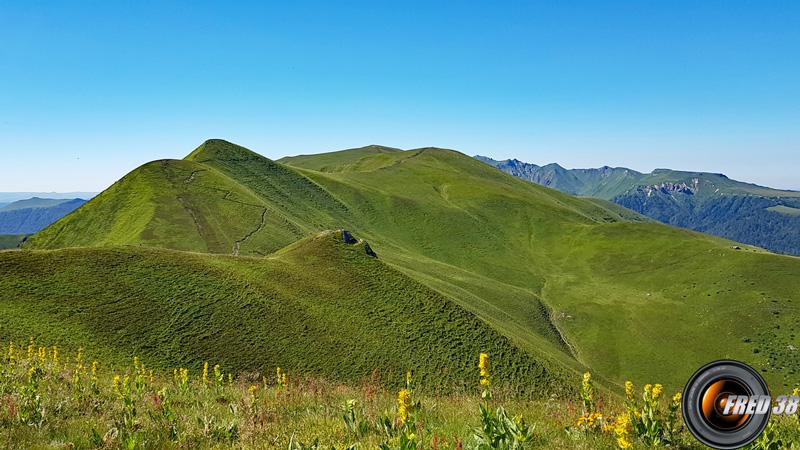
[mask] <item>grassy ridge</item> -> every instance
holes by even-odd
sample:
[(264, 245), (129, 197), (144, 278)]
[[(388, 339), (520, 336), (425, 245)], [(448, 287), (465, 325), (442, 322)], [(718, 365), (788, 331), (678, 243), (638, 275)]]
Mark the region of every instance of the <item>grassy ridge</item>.
[[(302, 172), (341, 198), (363, 219), (363, 233), (385, 250), (385, 259), (410, 275), (446, 293), (518, 341), (536, 346), (530, 331), (547, 327), (558, 331), (574, 357), (608, 379), (620, 382), (626, 374), (636, 381), (665, 377), (669, 387), (680, 387), (696, 368), (714, 358), (733, 357), (755, 364), (774, 385), (796, 384), (800, 365), (789, 347), (796, 338), (796, 325), (791, 322), (800, 285), (800, 259), (774, 255), (748, 247), (736, 251), (732, 242), (653, 223), (638, 222), (638, 218), (614, 213), (620, 209), (603, 207), (607, 203), (574, 198), (516, 179), (455, 152), (428, 149), (391, 154), (397, 162), (372, 171), (307, 171)], [(370, 165), (365, 156), (358, 162), (362, 167)], [(755, 319), (742, 324), (743, 313)]]
[[(790, 348), (796, 343), (793, 301), (800, 301), (800, 261), (750, 248), (735, 250), (731, 242), (653, 223), (605, 202), (577, 198), (520, 180), (454, 151), (430, 148), (405, 151), (372, 147), (320, 155), (284, 159), (282, 165), (225, 141), (209, 141), (182, 161), (162, 163), (179, 171), (176, 177), (153, 171), (154, 180), (141, 183), (144, 196), (131, 189), (113, 188), (97, 197), (117, 196), (104, 203), (96, 199), (33, 239), (33, 247), (54, 248), (73, 245), (140, 244), (186, 250), (230, 253), (238, 235), (242, 254), (265, 254), (324, 229), (347, 227), (370, 241), (383, 262), (478, 317), (513, 345), (550, 367), (551, 362), (567, 370), (588, 366), (602, 378), (619, 384), (628, 375), (639, 383), (658, 378), (670, 388), (680, 387), (697, 367), (713, 358), (736, 357), (759, 367), (770, 382), (791, 385), (800, 374), (800, 360)], [(312, 274), (298, 274), (296, 265), (273, 273), (272, 282), (295, 289), (321, 282), (314, 276), (332, 270), (336, 260), (315, 255)], [(264, 285), (264, 274), (250, 270), (250, 263), (227, 258), (210, 258), (216, 268), (227, 266), (224, 279), (241, 280), (248, 286)], [(329, 342), (348, 342), (348, 329), (339, 328), (295, 345), (287, 339), (285, 351), (299, 356)], [(336, 293), (341, 302), (353, 298), (348, 275), (329, 277), (328, 291), (318, 294), (320, 300)], [(399, 288), (385, 293), (379, 285), (392, 286), (386, 279), (371, 287), (363, 311), (377, 311)], [(184, 345), (186, 331), (164, 328), (148, 350)], [(256, 211), (243, 207), (226, 212), (229, 200), (213, 193), (235, 192), (236, 199), (263, 206), (265, 224), (259, 228)], [(191, 290), (174, 295), (176, 300), (205, 305), (207, 293), (191, 299)], [(317, 354), (319, 371), (336, 372), (337, 361)], [(138, 273), (124, 288), (136, 293), (138, 277), (170, 277), (166, 274)], [(387, 367), (383, 359), (366, 360), (359, 370)], [(313, 327), (327, 315), (298, 318), (298, 324)], [(228, 309), (219, 311), (220, 320), (241, 320), (224, 316), (249, 314)], [(269, 262), (289, 257), (286, 249), (257, 267), (273, 267)], [(297, 330), (277, 321), (285, 336), (297, 337)], [(192, 213), (207, 224), (203, 235), (194, 224)], [(383, 335), (375, 342), (397, 343), (397, 335)], [(177, 197), (191, 199), (188, 211), (177, 201)], [(200, 258), (172, 253), (162, 259)], [(185, 279), (203, 287), (204, 281), (186, 274)], [(326, 310), (326, 314), (346, 322), (347, 318)], [(143, 177), (141, 168), (125, 178)], [(758, 320), (742, 321), (743, 314)]]
[(392, 386), (402, 382), (407, 369), (415, 369), (427, 384), (447, 389), (473, 385), (472, 367), (479, 351), (489, 351), (502, 358), (495, 370), (520, 392), (551, 393), (564, 392), (563, 381), (571, 375), (544, 356), (535, 357), (515, 347), (509, 340), (445, 298), (366, 254), (361, 244), (343, 244), (340, 233), (322, 233), (265, 259), (221, 257), (133, 247), (95, 248), (0, 253), (1, 338), (23, 341), (29, 335), (70, 349), (84, 344), (94, 353), (119, 361), (138, 353), (149, 365), (198, 367), (206, 360), (216, 361), (233, 372), (267, 370), (278, 366), (336, 381), (359, 381), (371, 376)]

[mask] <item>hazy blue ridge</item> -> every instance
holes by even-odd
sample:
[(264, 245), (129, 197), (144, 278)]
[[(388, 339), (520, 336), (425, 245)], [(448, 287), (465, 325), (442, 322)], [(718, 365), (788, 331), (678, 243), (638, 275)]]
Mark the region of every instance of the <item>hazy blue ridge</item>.
[[(38, 232), (83, 205), (87, 201), (79, 198), (68, 200), (60, 200), (35, 198), (33, 199), (12, 203), (0, 209), (0, 234), (20, 235)], [(14, 207), (19, 203), (26, 205), (44, 205), (46, 206), (23, 207)]]

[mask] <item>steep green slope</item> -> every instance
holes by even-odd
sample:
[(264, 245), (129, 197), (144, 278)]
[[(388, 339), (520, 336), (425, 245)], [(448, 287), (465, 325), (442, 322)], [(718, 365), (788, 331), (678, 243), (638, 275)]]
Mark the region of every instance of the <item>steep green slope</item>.
[[(508, 335), (524, 343), (534, 329), (540, 337), (548, 327), (564, 339), (571, 355), (613, 381), (633, 376), (637, 381), (658, 380), (677, 387), (700, 365), (713, 358), (736, 357), (757, 365), (773, 383), (792, 383), (800, 362), (785, 350), (795, 338), (795, 326), (784, 312), (792, 311), (800, 283), (800, 260), (749, 249), (736, 250), (731, 242), (653, 223), (627, 223), (632, 217), (612, 216), (596, 202), (572, 197), (519, 180), (455, 152), (429, 149), (395, 154), (396, 164), (384, 165), (374, 171), (302, 172), (346, 202), (355, 216), (361, 217), (360, 230), (383, 249), (383, 258), (414, 277), (446, 293)], [(743, 312), (762, 320), (740, 325)]]
[(272, 371), (277, 365), (297, 374), (323, 376), (332, 380), (357, 381), (378, 376), (382, 382), (401, 384), (407, 369), (415, 369), (425, 385), (447, 389), (474, 385), (475, 362), (480, 351), (493, 353), (498, 381), (527, 393), (563, 393), (573, 372), (566, 372), (543, 356), (534, 357), (514, 346), (510, 341), (449, 300), (367, 255), (362, 244), (344, 244), (341, 232), (323, 232), (263, 259), (206, 255), (136, 247), (85, 248), (48, 251), (0, 252), (0, 339), (24, 341), (30, 334), (39, 340), (73, 348), (82, 346), (120, 361), (138, 353), (148, 365), (199, 367), (203, 361), (218, 362), (229, 371)]
[(148, 163), (132, 172), (78, 210), (33, 237), (26, 246), (40, 249), (80, 246), (139, 244), (189, 251), (251, 255), (265, 255), (317, 230), (338, 225), (323, 211), (329, 208), (340, 213), (345, 210), (336, 201), (307, 179), (286, 168), (241, 147), (220, 140), (211, 140), (202, 145), (184, 160), (165, 160)]

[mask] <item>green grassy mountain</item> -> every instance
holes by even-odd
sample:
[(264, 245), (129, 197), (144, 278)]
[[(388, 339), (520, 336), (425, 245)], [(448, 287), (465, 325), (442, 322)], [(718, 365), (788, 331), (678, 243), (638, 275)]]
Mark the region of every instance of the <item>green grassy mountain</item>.
[[(75, 252), (86, 256), (70, 267), (81, 267), (109, 252), (130, 260), (129, 252), (156, 252), (159, 260), (185, 259), (225, 269), (219, 279), (236, 280), (241, 271), (255, 299), (263, 296), (258, 280), (287, 295), (322, 277), (327, 287), (310, 295), (328, 315), (338, 308), (346, 310), (361, 271), (332, 272), (341, 262), (326, 253), (312, 252), (301, 259), (312, 266), (288, 265), (285, 271), (269, 277), (254, 269), (287, 259), (299, 241), (327, 229), (345, 228), (368, 240), (385, 270), (372, 280), (360, 308), (369, 318), (404, 296), (409, 284), (436, 294), (436, 305), (447, 304), (486, 325), (478, 334), (493, 332), (510, 345), (494, 359), (528, 356), (535, 371), (552, 380), (587, 367), (609, 383), (658, 381), (679, 388), (699, 365), (719, 357), (739, 358), (757, 366), (772, 383), (795, 383), (800, 366), (793, 318), (800, 285), (800, 261), (705, 235), (659, 224), (608, 201), (578, 198), (516, 178), (455, 151), (431, 148), (402, 151), (377, 146), (272, 161), (228, 142), (208, 141), (182, 161), (158, 161), (139, 168), (70, 215), (30, 239), (23, 252), (3, 253), (0, 257), (53, 259), (62, 252)], [(186, 352), (210, 359), (222, 350), (210, 344), (218, 329), (213, 321), (242, 327), (231, 320), (250, 320), (249, 310), (211, 309), (203, 282), (217, 285), (216, 278), (189, 276), (190, 270), (148, 270), (149, 261), (119, 284), (114, 294), (141, 300), (136, 302), (110, 301), (103, 317), (124, 305), (124, 314), (155, 314), (147, 302), (184, 304), (195, 312), (191, 326), (209, 329), (208, 338)], [(279, 350), (266, 354), (261, 364), (278, 363), (282, 354), (297, 355), (282, 365), (322, 373), (336, 372), (339, 357), (362, 358), (351, 346), (336, 356), (308, 356), (316, 365), (303, 365), (304, 355), (316, 347), (361, 336), (381, 350), (363, 350), (376, 355), (385, 350), (377, 342), (403, 346), (418, 332), (375, 336), (366, 321), (334, 315), (344, 328), (331, 328), (323, 341), (318, 333), (310, 340), (293, 343), (299, 329), (267, 315), (272, 331), (285, 337)], [(60, 298), (16, 281), (6, 284), (4, 303), (22, 315), (31, 302), (11, 303), (27, 291), (28, 299), (53, 297), (47, 307), (65, 315), (59, 306), (72, 298), (89, 299), (100, 296), (98, 282), (105, 276), (97, 265), (95, 278), (76, 279)], [(162, 354), (164, 348), (180, 348), (193, 333), (161, 321), (153, 325), (154, 340), (137, 348), (165, 363), (181, 358)], [(435, 321), (433, 311), (430, 318), (404, 319), (460, 335), (467, 332), (461, 322)], [(353, 374), (365, 375), (374, 368), (398, 368), (386, 359), (365, 357)], [(425, 342), (422, 358), (436, 358), (449, 338)], [(148, 250), (139, 246), (232, 255), (238, 240), (240, 258)], [(75, 328), (90, 333), (99, 326), (84, 315), (75, 315)], [(298, 325), (316, 327), (319, 316), (298, 316)], [(40, 314), (31, 314), (14, 333), (22, 335)], [(388, 307), (394, 315), (426, 307), (413, 302), (401, 311)], [(48, 271), (30, 265), (20, 273), (39, 274)], [(463, 347), (465, 355), (489, 343), (481, 339), (475, 347)], [(244, 359), (231, 365), (248, 368), (255, 360)], [(159, 285), (146, 291), (137, 279)], [(423, 373), (433, 377), (432, 365), (421, 365)], [(342, 300), (329, 309), (322, 308), (334, 297)], [(456, 350), (444, 359), (457, 360)], [(78, 245), (89, 248), (57, 250)], [(231, 291), (223, 282), (221, 292)]]
[(495, 368), (505, 381), (530, 392), (556, 391), (567, 378), (560, 366), (519, 350), (506, 338), (446, 298), (366, 254), (362, 242), (344, 243), (341, 232), (324, 232), (302, 240), (266, 258), (216, 256), (140, 247), (77, 248), (51, 251), (0, 252), (2, 315), (0, 327), (6, 335), (26, 336), (30, 333), (73, 348), (83, 344), (100, 354), (126, 361), (133, 354), (143, 355), (151, 365), (200, 367), (203, 361), (218, 362), (233, 371), (272, 371), (276, 365), (301, 374), (317, 374), (332, 380), (355, 381), (369, 378), (377, 367), (380, 380), (399, 385), (408, 369), (415, 369), (430, 386), (466, 386), (474, 384), (472, 368), (480, 350), (504, 356)]
[(660, 169), (646, 174), (623, 168), (604, 167), (597, 169), (566, 169), (556, 164), (540, 166), (516, 160), (497, 161), (487, 157), (477, 156), (475, 158), (518, 177), (571, 194), (606, 199), (661, 222), (708, 233), (782, 253), (800, 255), (800, 216), (791, 213), (800, 207), (800, 192), (779, 190), (733, 180), (721, 174)]

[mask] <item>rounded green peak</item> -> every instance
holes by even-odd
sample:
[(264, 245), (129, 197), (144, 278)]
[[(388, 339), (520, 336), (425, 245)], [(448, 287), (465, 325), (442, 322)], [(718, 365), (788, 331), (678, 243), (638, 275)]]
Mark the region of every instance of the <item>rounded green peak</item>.
[(266, 158), (246, 148), (222, 139), (208, 139), (188, 155), (185, 159), (200, 162), (215, 160), (219, 161), (230, 160), (262, 159)]

